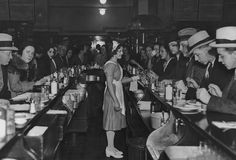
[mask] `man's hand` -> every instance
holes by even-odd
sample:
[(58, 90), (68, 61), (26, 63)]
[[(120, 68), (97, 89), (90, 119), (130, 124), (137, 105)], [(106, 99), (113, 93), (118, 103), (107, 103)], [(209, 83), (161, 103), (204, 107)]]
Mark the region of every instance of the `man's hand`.
[(196, 95), (197, 99), (198, 99), (203, 102), (203, 103), (208, 104), (211, 97), (207, 90), (205, 88), (201, 88), (197, 90)]
[(187, 84), (188, 87), (197, 88), (195, 89), (199, 88), (199, 86), (195, 80), (189, 77), (186, 78)]
[(218, 88), (220, 87), (214, 84), (209, 84), (208, 89), (209, 87), (209, 92), (213, 95), (218, 97), (222, 97), (222, 92), (220, 88)]

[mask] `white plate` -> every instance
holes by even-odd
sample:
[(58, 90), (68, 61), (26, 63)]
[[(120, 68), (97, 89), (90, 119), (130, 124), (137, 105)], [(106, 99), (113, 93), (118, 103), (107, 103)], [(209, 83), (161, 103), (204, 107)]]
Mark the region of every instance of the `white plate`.
[(200, 150), (199, 152), (198, 146), (170, 146), (165, 149), (165, 153), (166, 153), (170, 160), (186, 160), (191, 157), (195, 155), (200, 155)]
[(201, 112), (202, 111), (197, 110), (195, 111), (187, 111), (189, 112), (180, 111), (181, 113), (185, 115), (186, 113), (186, 115), (189, 114), (197, 114)]
[(32, 119), (34, 116), (35, 115), (30, 113), (24, 112), (18, 112), (20, 113), (15, 113), (15, 119), (19, 118), (28, 119)]
[(192, 105), (186, 105), (184, 106), (175, 106), (175, 108), (180, 109), (178, 110), (186, 112), (193, 111), (198, 111), (199, 109), (199, 107)]
[(24, 93), (15, 97), (12, 98), (13, 101), (20, 101), (29, 99), (31, 97), (32, 93), (28, 92)]

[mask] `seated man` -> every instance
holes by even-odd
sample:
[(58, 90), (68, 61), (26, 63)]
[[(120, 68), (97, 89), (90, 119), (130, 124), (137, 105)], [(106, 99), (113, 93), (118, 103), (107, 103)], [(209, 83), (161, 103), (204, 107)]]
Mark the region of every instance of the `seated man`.
[[(209, 93), (206, 88), (201, 88), (197, 90), (197, 98), (207, 105), (207, 110), (212, 111), (222, 112), (223, 113), (236, 114), (236, 88), (235, 73), (231, 80), (227, 87), (225, 87), (222, 93), (221, 89), (216, 85), (209, 84)], [(217, 51), (219, 55), (219, 62), (221, 62), (225, 65), (227, 69), (235, 69), (236, 67), (236, 27), (225, 27), (218, 29), (216, 32), (216, 41), (210, 44), (210, 46), (217, 48)]]
[(209, 45), (213, 40), (207, 33), (206, 31), (200, 31), (194, 35), (189, 39), (192, 43), (196, 44), (200, 44), (198, 45), (192, 49), (193, 53), (195, 57), (195, 60), (202, 64), (206, 66), (206, 69), (202, 80), (200, 84), (201, 89), (202, 87), (207, 88), (210, 83), (216, 84), (222, 91), (227, 84), (228, 84), (231, 79), (233, 75), (233, 72), (226, 69), (226, 67), (222, 64), (218, 62), (217, 54), (215, 50), (210, 46)]
[[(217, 61), (216, 55), (216, 51), (210, 46), (209, 45), (213, 40), (214, 39), (210, 37), (206, 31), (199, 31), (191, 37), (190, 36), (189, 42), (191, 50), (195, 56), (195, 60), (204, 65), (205, 65), (206, 69), (203, 78), (200, 83), (200, 87), (208, 88), (208, 85), (212, 83), (218, 86), (222, 89), (228, 84), (233, 74), (233, 73), (227, 70), (222, 64)], [(196, 90), (195, 93), (196, 95)]]
[(12, 46), (12, 39), (13, 39), (11, 35), (4, 33), (0, 33), (0, 99), (9, 99), (11, 98), (11, 94), (8, 87), (8, 66), (9, 62), (12, 58), (12, 51), (14, 51), (18, 50), (16, 47)]

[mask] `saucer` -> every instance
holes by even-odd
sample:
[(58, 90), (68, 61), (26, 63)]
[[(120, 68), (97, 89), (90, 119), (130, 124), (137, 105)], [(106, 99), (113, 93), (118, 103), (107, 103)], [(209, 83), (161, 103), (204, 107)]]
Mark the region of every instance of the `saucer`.
[(199, 107), (191, 105), (186, 105), (184, 106), (176, 106), (174, 107), (181, 111), (186, 112), (191, 112), (192, 110), (192, 112), (196, 111), (194, 112), (199, 111)]
[(185, 115), (190, 114), (197, 114), (201, 112), (202, 111), (197, 110), (195, 111), (190, 111), (186, 112), (182, 111), (180, 112)]

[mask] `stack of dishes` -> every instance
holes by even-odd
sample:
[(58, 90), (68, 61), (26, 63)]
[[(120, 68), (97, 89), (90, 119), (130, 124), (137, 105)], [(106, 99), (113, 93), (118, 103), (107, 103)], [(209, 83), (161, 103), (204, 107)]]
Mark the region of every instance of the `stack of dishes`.
[(176, 108), (182, 113), (185, 114), (196, 114), (200, 112), (201, 110), (201, 104), (200, 102), (196, 102), (186, 101), (185, 103), (181, 103), (174, 106)]

